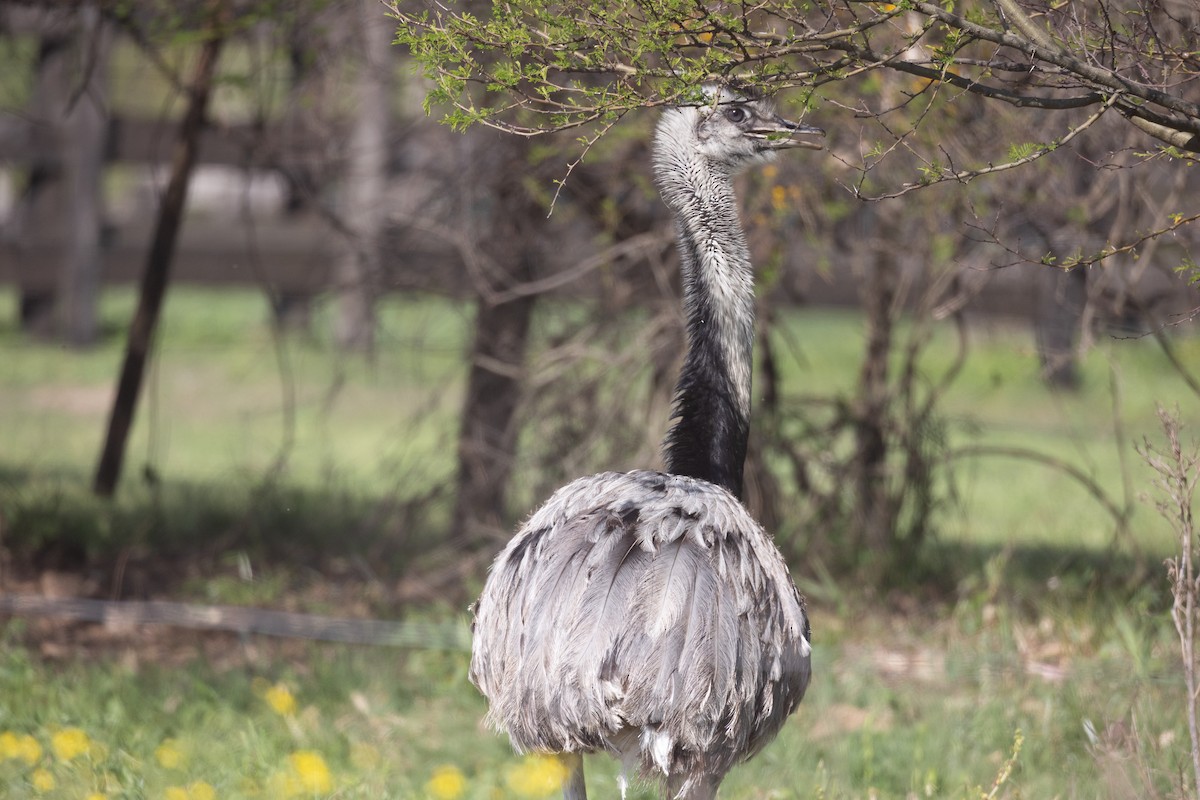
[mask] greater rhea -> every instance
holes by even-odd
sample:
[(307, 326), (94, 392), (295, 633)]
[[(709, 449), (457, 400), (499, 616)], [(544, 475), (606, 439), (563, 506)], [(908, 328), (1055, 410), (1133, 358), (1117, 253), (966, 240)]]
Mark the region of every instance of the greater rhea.
[(630, 767), (662, 780), (668, 798), (713, 799), (726, 772), (770, 742), (803, 697), (810, 678), (810, 634), (805, 605), (774, 542), (740, 502), (749, 421), (754, 318), (753, 276), (746, 241), (738, 216), (732, 180), (736, 173), (791, 147), (821, 147), (805, 137), (822, 131), (779, 118), (765, 97), (724, 86), (708, 86), (696, 104), (667, 108), (658, 124), (653, 149), (653, 168), (663, 199), (673, 212), (678, 236), (688, 347), (675, 394), (674, 423), (665, 441), (665, 471), (607, 472), (575, 480), (557, 491), (525, 524), (497, 557), (475, 608), (471, 679), (490, 702), (489, 722), (507, 732), (518, 752), (562, 753), (571, 768), (563, 789), (567, 800), (585, 799), (582, 754), (605, 751), (623, 760), (622, 785)]

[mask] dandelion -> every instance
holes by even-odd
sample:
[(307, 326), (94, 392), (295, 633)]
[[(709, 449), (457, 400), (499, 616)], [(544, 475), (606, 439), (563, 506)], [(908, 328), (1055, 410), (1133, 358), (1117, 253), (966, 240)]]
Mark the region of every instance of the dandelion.
[(90, 749), (91, 741), (87, 733), (79, 728), (75, 727), (70, 727), (58, 731), (51, 736), (51, 748), (57, 758), (62, 761), (69, 762)]
[(329, 793), (332, 789), (332, 778), (329, 768), (321, 755), (315, 751), (309, 750), (302, 750), (289, 755), (289, 764), (303, 791), (310, 793)]
[(44, 793), (52, 791), (55, 787), (56, 783), (54, 776), (47, 770), (43, 768), (39, 768), (31, 774), (31, 782), (35, 790), (40, 793)]
[(17, 753), (18, 745), (18, 736), (11, 731), (6, 730), (0, 733), (0, 759), (14, 759), (18, 757)]
[(164, 800), (215, 800), (216, 794), (215, 788), (205, 781), (196, 781), (186, 787), (174, 785), (166, 788), (163, 795)]
[(438, 800), (456, 800), (465, 792), (467, 780), (459, 769), (452, 765), (442, 765), (435, 769), (431, 777), (425, 785), (426, 792)]
[(189, 785), (187, 792), (188, 800), (215, 800), (216, 796), (216, 790), (206, 781), (200, 780)]
[(107, 795), (102, 792), (93, 792), (85, 795), (85, 800), (108, 800)]
[(294, 696), (288, 688), (282, 684), (278, 683), (265, 690), (262, 694), (264, 700), (276, 713), (282, 716), (290, 716), (294, 714), (297, 704)]
[(559, 791), (569, 772), (559, 759), (553, 756), (541, 755), (533, 755), (525, 757), (522, 762), (508, 772), (506, 783), (513, 792), (523, 797), (536, 798), (547, 797)]
[(185, 759), (184, 754), (176, 739), (166, 739), (157, 747), (154, 753), (155, 758), (159, 764), (165, 769), (174, 770), (179, 769), (183, 764)]
[(12, 757), (25, 761), (28, 765), (32, 766), (41, 760), (43, 752), (42, 746), (33, 736), (26, 734), (16, 738), (14, 745), (14, 753)]

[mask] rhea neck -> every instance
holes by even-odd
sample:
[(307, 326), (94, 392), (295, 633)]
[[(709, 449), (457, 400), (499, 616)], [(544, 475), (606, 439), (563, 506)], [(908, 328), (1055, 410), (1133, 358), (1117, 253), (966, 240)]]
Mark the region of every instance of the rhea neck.
[(666, 471), (702, 479), (724, 487), (740, 499), (749, 425), (754, 318), (753, 278), (746, 240), (737, 213), (731, 169), (701, 156), (689, 143), (687, 119), (664, 117), (655, 140), (654, 161), (656, 178), (664, 200), (674, 213), (680, 258), (688, 347), (674, 397), (674, 424), (665, 440)]

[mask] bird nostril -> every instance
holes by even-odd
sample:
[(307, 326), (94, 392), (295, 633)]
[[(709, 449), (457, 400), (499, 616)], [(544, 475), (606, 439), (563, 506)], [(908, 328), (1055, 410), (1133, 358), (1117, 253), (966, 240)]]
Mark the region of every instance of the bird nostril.
[(780, 122), (793, 134), (825, 136), (825, 131), (820, 128), (803, 123), (790, 121), (781, 119)]

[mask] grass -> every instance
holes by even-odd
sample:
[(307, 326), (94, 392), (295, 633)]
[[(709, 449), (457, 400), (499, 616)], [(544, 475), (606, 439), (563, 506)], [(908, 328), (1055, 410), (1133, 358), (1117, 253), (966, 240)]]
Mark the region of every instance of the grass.
[[(453, 414), (432, 415), (432, 425), (413, 423), (461, 380), (465, 317), (450, 305), (429, 299), (386, 305), (381, 322), (385, 346), (372, 364), (339, 360), (323, 342), (291, 341), (281, 361), (269, 332), (265, 300), (256, 294), (182, 290), (172, 295), (165, 308), (158, 355), (149, 375), (129, 453), (133, 467), (146, 465), (184, 481), (212, 480), (235, 470), (258, 474), (289, 446), (289, 477), (304, 486), (321, 485), (332, 471), (379, 491), (382, 469), (396, 464), (415, 449), (436, 449), (452, 428)], [(8, 464), (44, 472), (85, 469), (98, 452), (121, 354), (121, 337), (110, 334), (99, 347), (79, 354), (62, 355), (56, 345), (30, 343), (11, 330), (0, 337), (6, 364), (0, 425), (6, 435)], [(101, 311), (107, 329), (117, 331), (131, 317), (133, 297), (127, 292), (107, 294)], [(295, 427), (285, 428), (287, 403), (296, 409)]]
[[(378, 497), (413, 498), (445, 488), (452, 480), (454, 437), (465, 367), (462, 361), (470, 315), (449, 302), (428, 297), (391, 299), (382, 309), (381, 349), (372, 363), (336, 357), (325, 339), (289, 339), (280, 355), (266, 325), (266, 302), (256, 293), (179, 289), (167, 303), (160, 343), (128, 450), (122, 502), (139, 509), (156, 499), (189, 514), (204, 486), (219, 487), (216, 509), (241, 506), (260, 495), (264, 476), (280, 480), (283, 507), (303, 493), (318, 507), (329, 494), (360, 507)], [(1037, 449), (1076, 466), (1121, 504), (1135, 505), (1129, 536), (1120, 546), (1157, 558), (1172, 544), (1153, 512), (1134, 503), (1129, 488), (1146, 482), (1131, 445), (1156, 431), (1155, 404), (1196, 404), (1151, 340), (1103, 340), (1083, 364), (1083, 388), (1077, 393), (1056, 393), (1039, 382), (1029, 334), (1000, 327), (973, 329), (971, 358), (941, 405), (952, 443)], [(55, 345), (31, 343), (10, 329), (0, 333), (0, 356), (7, 366), (0, 381), (0, 433), (6, 443), (0, 474), (24, 499), (20, 506), (53, 509), (78, 504), (84, 516), (96, 516), (97, 507), (82, 490), (101, 443), (122, 341), (115, 333), (90, 352), (63, 355)], [(1114, 540), (1114, 522), (1078, 482), (1044, 464), (1003, 457), (977, 457), (960, 461), (955, 484), (956, 503), (942, 518), (939, 533), (945, 543), (989, 547), (1057, 547), (1105, 553)], [(805, 311), (786, 320), (783, 381), (788, 390), (828, 395), (853, 386), (863, 332), (852, 313)], [(130, 292), (106, 294), (102, 315), (108, 330), (119, 331), (133, 308)], [(937, 337), (924, 362), (935, 375), (953, 354), (949, 333)], [(1183, 363), (1200, 363), (1200, 338), (1178, 342)], [(1114, 426), (1113, 384), (1119, 387), (1121, 430)], [(319, 314), (315, 330), (328, 329)]]
[[(208, 784), (219, 797), (495, 798), (551, 796), (554, 782), (529, 780), (547, 767), (512, 756), (505, 742), (479, 728), (484, 703), (465, 681), (466, 654), (311, 646), (278, 651), (251, 664), (220, 668), (199, 659), (180, 665), (72, 662), (46, 664), (11, 643), (0, 658), (0, 690), (8, 700), (0, 714), (0, 730), (37, 739), (42, 754), (31, 762), (14, 756), (0, 762), (11, 797), (80, 797), (97, 790), (112, 798), (170, 797), (169, 788)], [(853, 624), (819, 616), (814, 685), (800, 711), (761, 756), (729, 775), (723, 798), (979, 797), (991, 788), (1020, 735), (1024, 743), (1000, 797), (1132, 797), (1114, 790), (1136, 756), (1149, 764), (1153, 792), (1169, 797), (1187, 736), (1172, 699), (1177, 696), (1169, 639), (1139, 631), (1132, 640), (1058, 615), (1027, 623), (998, 608), (979, 617), (965, 605), (948, 620), (869, 617)], [(589, 787), (596, 797), (616, 797), (616, 768), (608, 759), (589, 759)], [(93, 745), (70, 762), (54, 754), (53, 736), (66, 729), (80, 729)], [(329, 777), (322, 791), (297, 791), (296, 753), (309, 754), (309, 768)], [(32, 784), (39, 769), (52, 775), (57, 790), (38, 793)], [(437, 790), (436, 775), (458, 775), (462, 791)], [(655, 797), (652, 787), (637, 786), (630, 796), (637, 800)], [(162, 758), (164, 746), (181, 754), (177, 761)]]
[[(370, 362), (333, 356), (320, 314), (312, 337), (289, 337), (282, 358), (266, 324), (266, 302), (253, 292), (173, 289), (117, 502), (101, 503), (87, 493), (133, 298), (129, 292), (107, 293), (101, 314), (111, 335), (90, 351), (71, 354), (0, 327), (0, 510), (5, 546), (54, 566), (109, 563), (97, 554), (161, 555), (172, 572), (145, 577), (144, 592), (196, 600), (401, 615), (379, 587), (406, 573), (446, 526), (444, 486), (453, 478), (453, 443), (470, 315), (451, 302), (429, 297), (392, 297), (383, 306), (379, 354)], [(956, 576), (955, 589), (933, 601), (888, 595), (869, 602), (851, 577), (801, 578), (814, 603), (815, 678), (805, 703), (774, 744), (726, 780), (723, 798), (980, 798), (1014, 765), (992, 797), (1082, 798), (1174, 795), (1187, 759), (1180, 677), (1157, 560), (1170, 552), (1171, 536), (1151, 510), (1138, 506), (1127, 537), (1112, 548), (1113, 524), (1079, 485), (1057, 471), (1015, 459), (977, 458), (959, 463), (955, 506), (944, 510), (930, 563)], [(377, 798), (548, 797), (554, 766), (513, 757), (505, 742), (479, 728), (485, 706), (465, 678), (466, 653), (346, 647), (160, 632), (122, 633), (12, 621), (0, 655), (0, 796), (146, 798), (322, 796)], [(1122, 502), (1148, 484), (1131, 444), (1156, 430), (1155, 403), (1180, 404), (1185, 420), (1197, 405), (1149, 340), (1105, 340), (1087, 356), (1079, 393), (1057, 394), (1040, 384), (1028, 333), (999, 325), (972, 329), (972, 357), (942, 406), (953, 442), (1036, 447), (1071, 462)], [(852, 387), (863, 332), (852, 313), (807, 311), (787, 317), (780, 364), (788, 393)], [(599, 757), (589, 762), (589, 787), (596, 797), (616, 796), (616, 767)], [(940, 334), (926, 356), (931, 373), (950, 361), (952, 341)], [(462, 618), (458, 602), (402, 612), (441, 620)], [(1139, 552), (1150, 569), (1139, 586), (1117, 579)], [(68, 731), (88, 745), (68, 759), (54, 741)], [(1200, 364), (1200, 340), (1178, 340), (1182, 361)], [(1113, 385), (1119, 388), (1122, 427), (1113, 424)], [(640, 786), (632, 798), (655, 796)]]
[[(179, 548), (237, 527), (242, 543), (261, 543), (287, 529), (298, 544), (340, 537), (339, 529), (379, 512), (380, 497), (416, 498), (445, 486), (453, 474), (454, 410), (465, 370), (461, 359), (467, 320), (452, 304), (428, 298), (387, 304), (381, 311), (381, 351), (373, 363), (338, 359), (321, 339), (288, 341), (281, 357), (268, 328), (265, 299), (251, 292), (184, 291), (175, 292), (166, 305), (160, 339), (128, 447), (121, 495), (113, 505), (96, 501), (86, 491), (102, 439), (123, 342), (116, 334), (86, 352), (63, 354), (56, 345), (29, 342), (11, 329), (0, 334), (0, 356), (7, 365), (0, 384), (0, 426), (6, 446), (0, 466), (0, 500), (10, 521), (8, 544), (37, 546), (48, 539), (85, 541), (92, 550), (153, 543), (156, 547)], [(131, 314), (133, 297), (126, 291), (106, 295), (101, 312), (107, 330), (117, 331)]]

